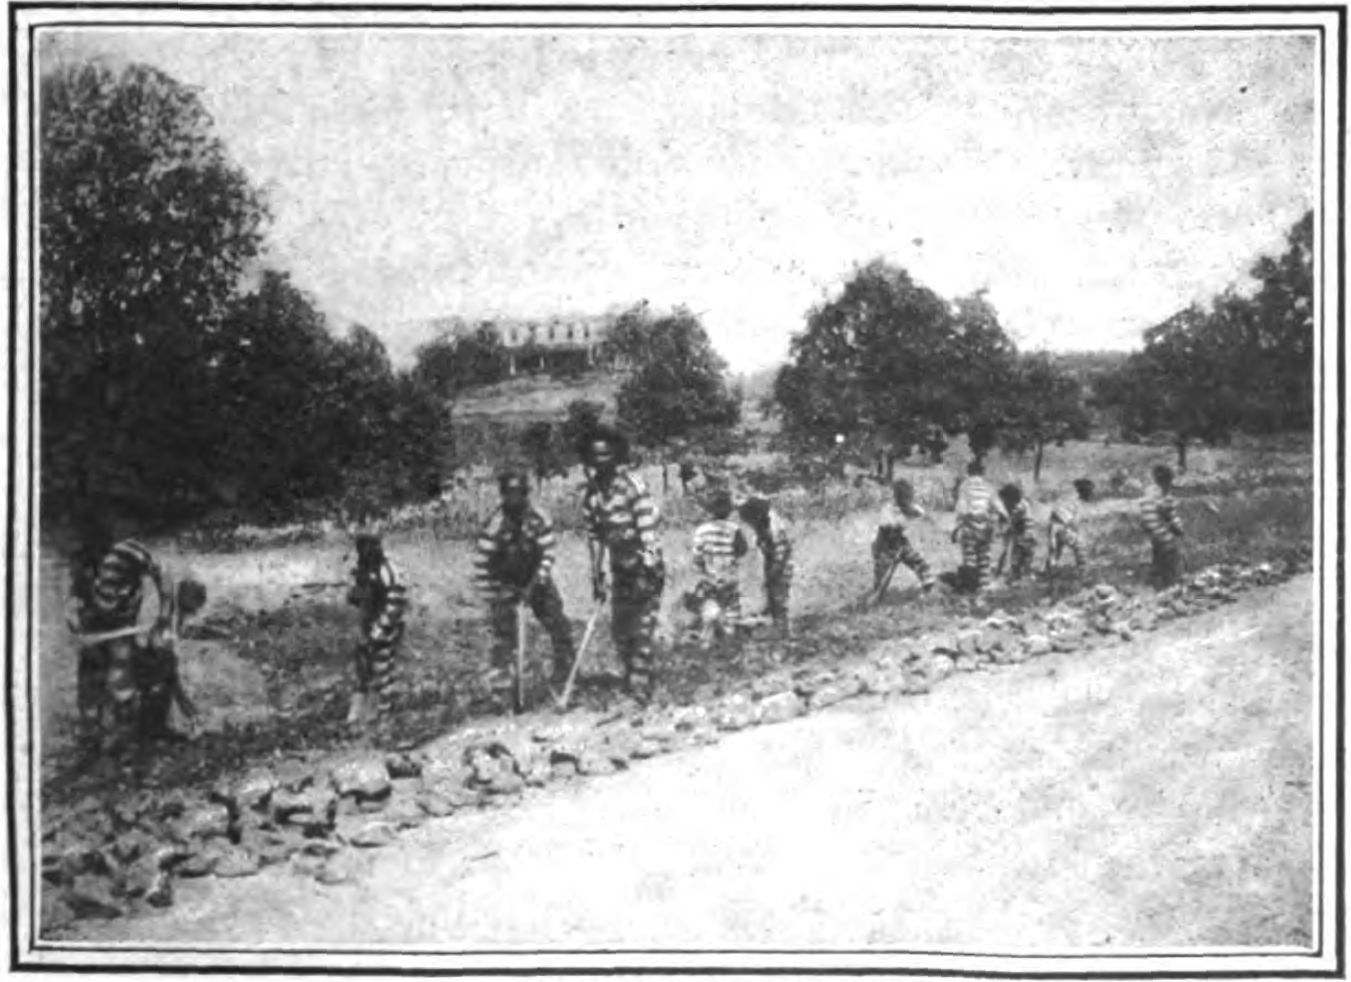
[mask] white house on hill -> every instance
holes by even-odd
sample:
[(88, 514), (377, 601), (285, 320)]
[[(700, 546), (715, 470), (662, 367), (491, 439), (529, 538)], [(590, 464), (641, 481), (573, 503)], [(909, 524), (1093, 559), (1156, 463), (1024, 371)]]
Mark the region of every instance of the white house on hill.
[(472, 321), (460, 318), (445, 318), (432, 322), (437, 331), (455, 337), (463, 337), (486, 327), (499, 337), (508, 355), (510, 375), (571, 367), (581, 370), (597, 366), (601, 346), (608, 334), (614, 318), (608, 315), (559, 315), (541, 319), (532, 319), (505, 317)]

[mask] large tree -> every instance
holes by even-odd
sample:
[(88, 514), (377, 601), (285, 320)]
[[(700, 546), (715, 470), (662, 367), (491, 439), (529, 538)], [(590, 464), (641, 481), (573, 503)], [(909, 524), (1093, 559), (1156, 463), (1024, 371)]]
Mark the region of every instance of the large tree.
[(1089, 416), (1084, 404), (1082, 385), (1049, 354), (1038, 352), (1019, 356), (1007, 381), (999, 426), (999, 439), (1005, 448), (1016, 451), (1030, 450), (1034, 453), (1033, 480), (1039, 480), (1046, 448), (1050, 443), (1061, 447), (1068, 439), (1082, 439), (1088, 436)]
[(259, 252), (266, 209), (259, 193), (227, 153), (197, 92), (155, 69), (138, 64), (116, 70), (101, 64), (74, 64), (44, 75), (40, 83), (40, 321), (43, 481), (56, 508), (92, 491), (121, 485), (133, 494), (162, 496), (183, 485), (200, 483), (211, 468), (193, 437), (193, 428), (210, 418), (205, 352), (247, 265)]
[(697, 317), (683, 307), (658, 317), (638, 308), (620, 318), (619, 325), (637, 324), (642, 341), (632, 346), (626, 355), (632, 359), (632, 370), (619, 389), (616, 400), (618, 420), (648, 447), (663, 447), (678, 439), (691, 437), (701, 431), (731, 428), (739, 421), (740, 403), (729, 389), (725, 377), (726, 365), (714, 350), (706, 332)]
[(837, 435), (876, 434), (903, 451), (923, 443), (935, 426), (951, 434), (987, 428), (994, 419), (992, 397), (1007, 378), (1015, 348), (1001, 327), (995, 310), (981, 291), (951, 304), (902, 269), (878, 260), (858, 268), (837, 296), (811, 310), (805, 330), (792, 339), (790, 363), (781, 369), (773, 390), (789, 435), (802, 445), (821, 447), (833, 446)]

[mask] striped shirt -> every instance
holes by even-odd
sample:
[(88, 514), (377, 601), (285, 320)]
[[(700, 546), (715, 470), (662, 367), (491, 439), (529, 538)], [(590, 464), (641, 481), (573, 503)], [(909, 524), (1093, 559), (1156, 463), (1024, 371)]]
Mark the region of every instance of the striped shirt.
[(1080, 519), (1080, 507), (1077, 501), (1067, 500), (1056, 504), (1051, 513), (1049, 523), (1052, 529), (1059, 525), (1071, 529), (1077, 529)]
[(744, 534), (737, 523), (728, 519), (715, 519), (697, 526), (693, 535), (693, 560), (695, 569), (705, 578), (716, 582), (735, 581), (737, 577), (737, 566), (739, 561), (747, 552), (749, 547)]
[(1182, 527), (1175, 500), (1169, 493), (1144, 498), (1141, 504), (1141, 512), (1142, 526), (1154, 541), (1168, 542), (1182, 535)]
[(351, 571), (355, 581), (354, 594), (360, 601), (361, 612), (368, 629), (381, 636), (387, 636), (401, 627), (408, 602), (407, 591), (387, 557), (382, 557), (377, 566), (364, 566), (360, 563)]
[(659, 512), (641, 479), (622, 468), (618, 468), (607, 492), (594, 483), (589, 484), (583, 500), (583, 509), (588, 535), (593, 541), (609, 547), (612, 557), (623, 555), (630, 556), (642, 551), (657, 550), (658, 544)]
[(474, 566), (475, 584), (481, 592), (493, 592), (500, 586), (525, 587), (539, 574), (550, 575), (555, 559), (556, 538), (552, 522), (546, 514), (530, 506), (518, 519), (511, 518), (499, 507), (480, 531), (477, 539)]
[(80, 621), (85, 628), (106, 629), (134, 625), (139, 617), (144, 597), (144, 579), (150, 578), (158, 590), (161, 616), (168, 612), (171, 599), (167, 596), (163, 572), (147, 548), (137, 540), (127, 539), (118, 542), (96, 563), (92, 570), (77, 578), (74, 591), (80, 608)]
[(1007, 520), (1007, 513), (990, 484), (982, 477), (972, 475), (962, 482), (958, 492), (956, 508), (956, 516), (959, 524), (984, 524), (995, 518)]

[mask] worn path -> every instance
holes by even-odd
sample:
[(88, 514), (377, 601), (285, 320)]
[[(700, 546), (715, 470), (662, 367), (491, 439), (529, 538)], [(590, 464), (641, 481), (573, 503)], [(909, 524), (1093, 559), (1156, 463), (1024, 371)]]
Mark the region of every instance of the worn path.
[(162, 915), (87, 927), (86, 939), (224, 943), (231, 945), (429, 945), (443, 950), (531, 948), (856, 949), (951, 945), (990, 951), (1088, 946), (1309, 944), (1311, 928), (1312, 577), (1301, 576), (1281, 586), (1254, 591), (1235, 606), (1177, 623), (1133, 643), (953, 678), (927, 697), (858, 700), (794, 722), (731, 736), (715, 747), (641, 763), (629, 772), (535, 792), (513, 808), (436, 821), (362, 857), (362, 872), (353, 883), (327, 887), (278, 867), (246, 880), (180, 883), (178, 903)]

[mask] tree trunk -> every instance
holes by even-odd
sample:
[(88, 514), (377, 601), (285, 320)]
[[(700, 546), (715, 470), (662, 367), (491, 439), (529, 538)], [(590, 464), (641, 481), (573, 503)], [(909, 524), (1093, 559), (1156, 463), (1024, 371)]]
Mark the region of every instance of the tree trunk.
[(1043, 460), (1045, 444), (1041, 441), (1037, 441), (1034, 462), (1034, 482), (1039, 483)]

